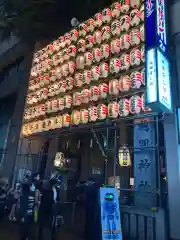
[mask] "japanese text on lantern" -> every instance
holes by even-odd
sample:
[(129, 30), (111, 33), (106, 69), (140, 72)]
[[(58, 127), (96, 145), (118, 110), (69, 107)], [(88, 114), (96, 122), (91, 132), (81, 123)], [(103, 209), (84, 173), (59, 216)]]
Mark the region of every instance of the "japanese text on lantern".
[(165, 4), (164, 0), (158, 0), (156, 1), (157, 13), (157, 30), (158, 40), (158, 44), (162, 51), (165, 52), (166, 50), (167, 39), (166, 32), (166, 23), (165, 8)]
[(147, 17), (150, 17), (154, 10), (154, 5), (153, 0), (147, 0), (146, 3), (146, 11)]

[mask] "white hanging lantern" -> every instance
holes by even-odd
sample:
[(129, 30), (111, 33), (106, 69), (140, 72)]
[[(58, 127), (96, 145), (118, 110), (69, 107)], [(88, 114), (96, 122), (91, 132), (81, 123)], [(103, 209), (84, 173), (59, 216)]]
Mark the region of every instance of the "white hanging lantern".
[(83, 89), (81, 92), (82, 99), (82, 103), (86, 103), (85, 104), (89, 103), (90, 99), (90, 90), (88, 89)]
[(109, 40), (111, 36), (111, 30), (110, 26), (107, 26), (107, 25), (101, 28), (103, 29), (101, 30), (102, 34), (102, 40), (105, 41)]
[(88, 123), (89, 119), (89, 114), (87, 109), (82, 109), (80, 110), (81, 118), (81, 123), (84, 124)]
[(94, 62), (100, 62), (101, 58), (101, 49), (99, 48), (94, 48), (93, 51), (93, 58)]
[(119, 58), (112, 58), (110, 61), (110, 71), (112, 74), (117, 73), (120, 71), (121, 67), (121, 62)]
[(87, 31), (87, 25), (85, 23), (81, 23), (83, 24), (80, 24), (78, 30), (79, 28), (79, 37), (84, 37), (86, 35)]
[(109, 44), (103, 44), (101, 47), (101, 58), (104, 59), (108, 59), (108, 58), (110, 55), (110, 48)]
[(137, 27), (136, 29), (132, 29), (130, 33), (131, 37), (131, 46), (135, 47), (140, 44), (141, 38), (141, 34), (139, 29)]
[(132, 27), (138, 26), (140, 24), (141, 18), (141, 14), (139, 10), (137, 9), (133, 9), (130, 13), (131, 23), (130, 23)]
[(130, 0), (120, 0), (121, 8), (121, 12), (124, 13), (128, 13), (129, 12), (130, 4)]
[(111, 13), (113, 18), (118, 18), (120, 16), (121, 8), (121, 4), (118, 2), (114, 2), (111, 6)]
[(136, 88), (140, 88), (142, 85), (142, 77), (141, 72), (137, 71), (133, 71), (130, 76), (131, 84), (131, 88), (136, 89)]
[(90, 52), (86, 52), (84, 56), (85, 58), (85, 66), (91, 66), (92, 64), (93, 58), (93, 54)]
[(103, 23), (107, 24), (108, 22), (109, 24), (112, 18), (111, 9), (107, 8), (103, 10), (102, 13), (102, 17)]
[(129, 15), (123, 15), (120, 19), (120, 24), (122, 33), (123, 32), (127, 32), (128, 31), (130, 27), (131, 19)]
[(90, 106), (88, 110), (89, 116), (89, 120), (90, 122), (94, 122), (97, 121), (98, 118), (97, 113), (97, 107), (95, 106), (91, 106), (91, 108)]
[(99, 86), (100, 95), (100, 99), (106, 99), (108, 95), (109, 89), (109, 88), (108, 84), (104, 83), (101, 83)]
[(85, 60), (84, 55), (79, 55), (78, 57), (77, 55), (76, 62), (76, 68), (79, 69), (84, 69), (85, 64)]
[(129, 115), (130, 107), (129, 99), (125, 98), (124, 99), (120, 99), (119, 104), (119, 113), (120, 117), (125, 117)]
[(86, 43), (86, 49), (92, 49), (93, 46), (95, 42), (94, 36), (92, 35), (88, 35), (88, 37), (87, 35), (85, 39)]
[(106, 119), (106, 118), (108, 114), (108, 107), (104, 104), (99, 104), (97, 107), (97, 115), (99, 120), (103, 120)]
[(102, 26), (103, 18), (103, 17), (101, 13), (97, 13), (97, 15), (96, 13), (94, 17), (95, 21), (95, 23), (94, 21), (95, 26), (99, 28), (100, 27)]
[(121, 70), (126, 70), (127, 71), (130, 67), (130, 58), (129, 54), (123, 54), (120, 59), (121, 65)]
[(83, 73), (83, 84), (90, 84), (91, 80), (91, 70), (85, 70)]
[(120, 77), (119, 82), (119, 88), (120, 92), (125, 92), (129, 91), (129, 90), (131, 86), (131, 81), (129, 76), (127, 75), (123, 75), (125, 76)]
[(69, 114), (63, 114), (62, 119), (62, 126), (65, 127), (69, 127), (71, 123), (71, 118)]
[(140, 96), (136, 95), (132, 96), (129, 100), (130, 104), (130, 113), (134, 115), (135, 114), (139, 114), (141, 112), (142, 106), (142, 100)]
[(71, 117), (71, 123), (75, 125), (79, 125), (80, 123), (81, 118), (80, 111), (75, 110), (75, 111), (72, 112)]
[(115, 39), (111, 41), (111, 53), (114, 54), (119, 54), (120, 53), (121, 45), (120, 39)]
[(80, 53), (84, 53), (86, 49), (86, 41), (83, 39), (79, 39), (77, 43), (78, 52)]
[(83, 74), (79, 72), (80, 73), (76, 73), (74, 79), (74, 86), (77, 87), (81, 87), (83, 84)]
[(90, 89), (90, 100), (93, 101), (98, 101), (100, 94), (99, 88), (96, 86), (92, 86)]
[(115, 102), (111, 102), (113, 103), (108, 104), (108, 117), (111, 118), (115, 119), (116, 118), (119, 116), (119, 104)]
[(133, 49), (130, 53), (130, 59), (131, 65), (132, 67), (137, 66), (139, 66), (141, 63), (141, 51), (138, 49)]
[(124, 50), (128, 50), (130, 48), (131, 42), (131, 36), (129, 34), (126, 34), (122, 35), (120, 39), (121, 49)]
[(75, 92), (73, 95), (73, 99), (72, 97), (73, 101), (73, 105), (75, 106), (77, 106), (81, 105), (82, 97), (81, 98), (81, 93), (79, 92)]
[(124, 146), (123, 146), (119, 148), (118, 153), (119, 165), (122, 167), (130, 167), (131, 165), (131, 161), (130, 152), (128, 148)]
[(98, 66), (93, 66), (91, 70), (91, 75), (92, 81), (98, 81), (100, 77), (100, 67)]
[(69, 55), (71, 57), (75, 57), (77, 52), (77, 49), (75, 45), (70, 45), (68, 49)]
[(71, 108), (73, 101), (73, 100), (71, 95), (65, 95), (64, 98), (64, 107), (67, 108)]
[(109, 68), (108, 64), (104, 62), (105, 63), (101, 63), (100, 66), (100, 76), (101, 78), (105, 78), (108, 77), (109, 72)]
[(87, 26), (87, 32), (93, 32), (95, 27), (95, 22), (93, 18), (89, 18), (91, 19), (88, 19), (86, 24)]
[(117, 96), (119, 93), (119, 81), (116, 79), (114, 79), (110, 81), (109, 84), (109, 94), (112, 95)]
[(102, 32), (100, 30), (96, 30), (94, 34), (95, 45), (96, 44), (101, 44), (102, 40)]
[(111, 25), (111, 32), (113, 36), (119, 36), (121, 32), (121, 24), (119, 20), (114, 20)]

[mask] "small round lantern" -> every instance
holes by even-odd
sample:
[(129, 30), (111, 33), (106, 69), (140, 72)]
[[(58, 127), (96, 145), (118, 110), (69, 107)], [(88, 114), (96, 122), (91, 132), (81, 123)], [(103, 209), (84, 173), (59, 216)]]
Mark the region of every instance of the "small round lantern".
[(121, 39), (115, 39), (111, 41), (111, 53), (114, 54), (119, 54), (120, 52), (121, 47), (120, 40)]
[(110, 39), (111, 35), (111, 28), (110, 27), (106, 25), (106, 26), (103, 27), (101, 31), (102, 33), (102, 41), (106, 41)]
[(79, 34), (80, 33), (76, 30), (78, 29), (73, 29), (73, 31), (72, 29), (70, 33), (71, 35), (71, 40), (72, 42), (76, 42), (78, 38)]
[(140, 8), (141, 20), (143, 23), (144, 21), (144, 4), (142, 4)]
[(97, 112), (98, 118), (99, 120), (103, 120), (106, 119), (106, 118), (108, 114), (108, 107), (104, 104), (99, 104), (97, 107)]
[(94, 36), (92, 35), (88, 35), (88, 37), (87, 35), (85, 39), (86, 43), (86, 49), (91, 49), (93, 46), (95, 42)]
[(83, 84), (90, 84), (91, 80), (91, 70), (85, 70), (83, 73)]
[(132, 96), (129, 100), (130, 104), (130, 113), (134, 115), (135, 114), (139, 114), (141, 112), (142, 106), (142, 100), (140, 96), (136, 95)]
[(112, 58), (110, 61), (110, 72), (113, 74), (118, 73), (120, 71), (121, 67), (121, 62), (119, 58)]
[(128, 99), (126, 98), (122, 99), (119, 101), (119, 113), (120, 117), (125, 117), (129, 115), (129, 107), (130, 109), (129, 104), (130, 104)]
[(90, 89), (90, 100), (93, 101), (98, 101), (100, 94), (99, 88), (96, 86), (92, 86)]
[(101, 63), (100, 66), (100, 76), (101, 78), (105, 78), (108, 77), (109, 72), (109, 68), (108, 64), (104, 62), (105, 63)]
[(94, 48), (93, 51), (93, 58), (94, 62), (100, 62), (101, 58), (101, 49), (99, 48)]
[(102, 17), (103, 23), (107, 24), (108, 22), (109, 24), (112, 18), (111, 10), (108, 8), (107, 8), (103, 10), (102, 13)]
[(68, 77), (67, 79), (66, 77), (66, 89), (68, 90), (72, 90), (74, 85), (74, 79), (72, 77)]
[(120, 23), (122, 33), (123, 31), (126, 32), (129, 30), (130, 26), (131, 20), (129, 15), (123, 15), (120, 19)]
[(62, 126), (65, 127), (69, 127), (71, 122), (71, 118), (69, 114), (63, 114), (62, 119)]
[(81, 93), (82, 99), (82, 103), (86, 103), (84, 104), (89, 103), (90, 99), (90, 90), (88, 89), (83, 89)]
[(63, 64), (61, 68), (62, 76), (66, 76), (65, 77), (67, 76), (69, 72), (69, 68), (68, 63), (64, 63), (66, 64)]
[(65, 106), (65, 101), (64, 97), (60, 97), (62, 98), (58, 98), (58, 107), (59, 111), (60, 111), (64, 110)]
[(51, 113), (52, 111), (52, 101), (47, 101), (45, 105), (46, 111), (47, 113)]
[(142, 84), (142, 77), (141, 72), (135, 71), (133, 72), (132, 72), (130, 76), (131, 84), (131, 88), (134, 88), (132, 89), (136, 88), (140, 88)]
[(59, 40), (56, 40), (53, 42), (53, 46), (56, 52), (58, 52), (60, 49), (61, 48)]
[(104, 83), (102, 83), (99, 85), (100, 99), (106, 99), (108, 95), (109, 89), (109, 88), (108, 84)]
[(59, 115), (60, 116), (55, 117), (54, 121), (54, 125), (53, 128), (56, 129), (64, 127), (63, 126), (63, 117)]
[(119, 88), (120, 92), (125, 92), (129, 91), (131, 85), (131, 81), (129, 76), (127, 75), (123, 76), (119, 79)]
[(136, 29), (132, 29), (130, 33), (131, 37), (131, 46), (135, 47), (140, 44), (141, 38), (141, 34), (139, 29), (138, 28)]
[(78, 57), (77, 55), (76, 62), (76, 68), (79, 69), (84, 69), (85, 64), (85, 60), (84, 55), (79, 55)]
[(84, 23), (83, 23), (79, 25), (79, 37), (84, 37), (86, 35), (87, 31), (87, 25)]
[(77, 49), (75, 45), (70, 45), (68, 49), (69, 56), (71, 57), (75, 57), (77, 52)]
[(55, 99), (53, 100), (52, 101), (52, 112), (57, 112), (58, 110), (58, 101), (59, 100)]
[(79, 39), (77, 43), (78, 52), (85, 52), (86, 48), (86, 41), (83, 39)]
[(118, 2), (114, 2), (111, 6), (111, 13), (113, 18), (118, 18), (120, 16), (121, 8), (121, 4)]
[(73, 105), (76, 106), (77, 106), (81, 105), (82, 97), (81, 98), (81, 93), (79, 92), (75, 92), (73, 95)]
[(60, 36), (59, 39), (61, 49), (62, 48), (66, 47), (65, 46), (65, 40), (64, 36)]
[(91, 75), (92, 81), (98, 81), (100, 77), (100, 67), (98, 66), (93, 66), (91, 70)]
[(95, 45), (96, 44), (101, 44), (102, 40), (102, 32), (100, 30), (96, 30), (94, 34)]
[(95, 14), (94, 18), (95, 20), (94, 25), (95, 23), (95, 27), (99, 27), (98, 28), (102, 26), (103, 18), (102, 14), (100, 13), (96, 13), (98, 14)]
[(93, 32), (95, 27), (95, 23), (94, 19), (90, 18), (91, 19), (88, 19), (86, 24), (87, 26), (87, 32)]
[(136, 8), (135, 9), (140, 7), (141, 1), (142, 0), (130, 0), (130, 5), (132, 8)]
[(130, 0), (120, 0), (121, 8), (121, 12), (124, 13), (128, 13), (129, 12), (130, 4)]
[(64, 48), (62, 52), (63, 54), (63, 61), (65, 61), (69, 60), (70, 56), (69, 53), (69, 49), (68, 48)]
[(83, 84), (83, 74), (81, 73), (76, 73), (74, 79), (74, 85), (77, 87), (81, 87)]
[(133, 9), (130, 13), (131, 22), (130, 23), (132, 27), (138, 26), (140, 24), (141, 18), (141, 14), (139, 10), (137, 9)]
[(88, 110), (89, 116), (89, 120), (90, 122), (94, 122), (97, 121), (98, 117), (97, 112), (97, 107), (95, 106), (91, 106), (91, 108), (90, 106)]
[(91, 52), (87, 52), (84, 54), (85, 62), (85, 66), (91, 66), (93, 61), (93, 54)]
[(127, 54), (123, 54), (120, 59), (121, 63), (121, 70), (126, 70), (127, 71), (130, 67), (130, 56)]
[(88, 123), (89, 119), (89, 113), (87, 109), (81, 109), (80, 111), (81, 119), (81, 123), (84, 124)]
[(55, 75), (56, 75), (58, 79), (60, 79), (62, 75), (62, 72), (61, 67), (56, 67), (55, 70)]
[(54, 68), (53, 70), (51, 70), (49, 74), (49, 78), (51, 82), (55, 82), (57, 79), (56, 72)]
[(117, 96), (119, 93), (119, 81), (116, 79), (114, 79), (110, 81), (109, 84), (109, 93), (110, 95)]
[(138, 49), (133, 49), (130, 53), (130, 59), (131, 65), (132, 67), (140, 65), (141, 61), (141, 51)]
[(115, 102), (111, 102), (113, 103), (108, 104), (108, 117), (111, 118), (116, 119), (119, 115), (119, 104)]
[(124, 50), (128, 50), (130, 48), (131, 42), (131, 36), (129, 34), (126, 34), (122, 35), (120, 39), (121, 49)]
[(75, 62), (71, 61), (69, 61), (68, 64), (68, 71), (71, 75), (74, 74), (76, 67), (76, 66)]
[(74, 110), (71, 115), (71, 124), (78, 125), (80, 124), (81, 116), (80, 111)]
[(108, 59), (108, 58), (110, 54), (110, 48), (109, 44), (103, 44), (101, 47), (101, 58), (104, 59)]
[(119, 36), (121, 32), (121, 24), (119, 20), (114, 20), (111, 25), (111, 32), (113, 36)]

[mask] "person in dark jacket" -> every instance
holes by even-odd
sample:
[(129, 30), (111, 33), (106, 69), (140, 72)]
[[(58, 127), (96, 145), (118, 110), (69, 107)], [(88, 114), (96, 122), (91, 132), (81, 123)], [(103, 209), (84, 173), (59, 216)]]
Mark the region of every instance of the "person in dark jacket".
[(32, 184), (31, 184), (28, 182), (22, 184), (22, 191), (20, 199), (20, 208), (21, 226), (21, 240), (29, 240), (30, 238), (34, 239), (33, 236), (34, 214), (35, 196), (35, 192), (33, 188), (32, 189)]

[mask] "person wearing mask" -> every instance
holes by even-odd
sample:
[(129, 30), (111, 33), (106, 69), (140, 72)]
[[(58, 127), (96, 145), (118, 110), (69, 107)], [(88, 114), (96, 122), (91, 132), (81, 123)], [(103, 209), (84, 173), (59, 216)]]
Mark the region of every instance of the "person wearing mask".
[(41, 195), (42, 193), (40, 206), (39, 208), (38, 227), (38, 240), (43, 240), (43, 230), (46, 228), (50, 229), (51, 234), (52, 239), (53, 237), (52, 220), (52, 216), (53, 206), (56, 202), (57, 197), (57, 193), (55, 189), (55, 186), (57, 182), (56, 178), (53, 175), (50, 180), (44, 181), (42, 185), (42, 188)]
[(25, 177), (25, 180), (23, 184), (22, 183), (22, 188), (20, 200), (20, 207), (21, 225), (21, 240), (29, 240), (31, 236), (32, 238), (33, 240), (33, 235), (32, 237), (34, 230), (33, 232), (34, 215), (35, 196), (35, 188), (33, 184), (28, 180), (28, 177)]

